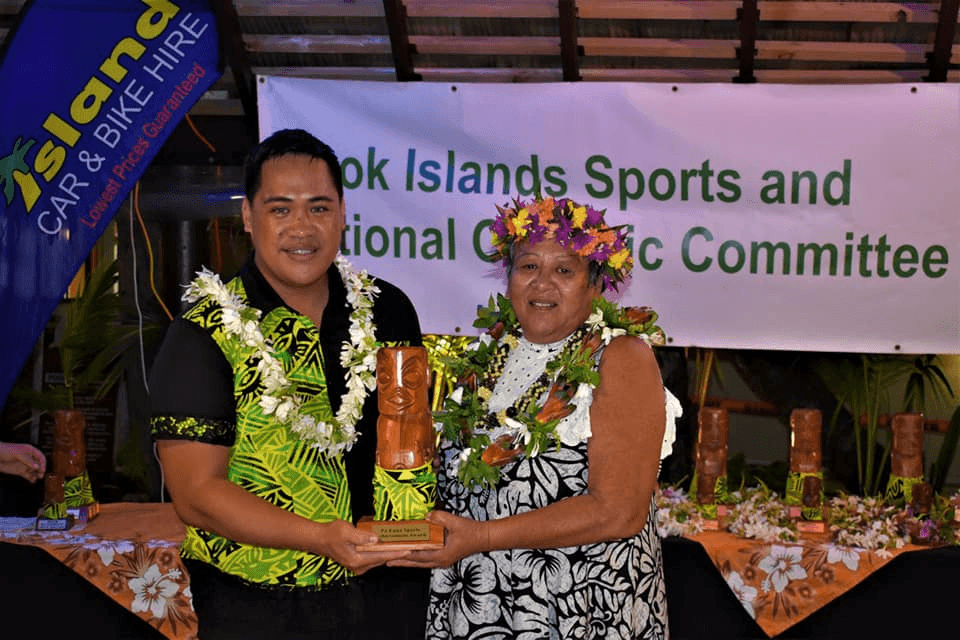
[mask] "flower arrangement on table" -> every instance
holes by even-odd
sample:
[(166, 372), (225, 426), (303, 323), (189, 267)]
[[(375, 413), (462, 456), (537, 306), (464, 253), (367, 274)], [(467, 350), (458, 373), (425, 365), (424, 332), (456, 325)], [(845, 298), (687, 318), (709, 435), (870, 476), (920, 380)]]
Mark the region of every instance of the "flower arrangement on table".
[[(831, 541), (839, 545), (855, 547), (881, 553), (902, 547), (908, 543), (938, 545), (958, 544), (956, 514), (960, 506), (960, 492), (950, 497), (937, 496), (930, 514), (915, 514), (911, 509), (888, 505), (881, 498), (843, 495), (828, 500), (830, 514), (829, 527)], [(779, 495), (762, 485), (730, 492), (731, 510), (721, 528), (739, 537), (774, 542), (794, 542), (798, 540), (798, 531), (795, 522), (788, 515), (788, 507)], [(682, 489), (667, 486), (657, 491), (656, 499), (658, 532), (663, 537), (674, 535), (695, 535), (703, 531), (703, 522), (696, 504)]]

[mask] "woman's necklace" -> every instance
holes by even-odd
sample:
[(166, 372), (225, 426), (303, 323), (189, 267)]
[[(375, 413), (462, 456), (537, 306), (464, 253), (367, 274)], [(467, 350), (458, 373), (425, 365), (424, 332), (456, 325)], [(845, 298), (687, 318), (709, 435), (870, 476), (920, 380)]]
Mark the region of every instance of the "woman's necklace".
[(223, 330), (229, 340), (253, 350), (259, 361), (256, 366), (263, 388), (259, 403), (264, 415), (273, 415), (276, 420), (298, 435), (301, 440), (309, 443), (330, 455), (335, 455), (351, 448), (359, 435), (355, 430), (366, 395), (376, 387), (376, 354), (380, 344), (376, 341), (373, 320), (374, 297), (380, 292), (366, 271), (355, 272), (343, 256), (338, 256), (335, 263), (345, 285), (347, 301), (352, 307), (349, 331), (350, 341), (344, 343), (339, 360), (346, 371), (346, 394), (336, 415), (331, 421), (318, 421), (313, 416), (301, 412), (303, 402), (295, 393), (295, 386), (287, 378), (272, 342), (264, 337), (260, 325), (261, 310), (246, 305), (236, 293), (222, 283), (218, 275), (204, 268), (183, 294), (183, 300), (192, 303), (208, 296), (222, 307)]
[(580, 406), (589, 406), (592, 390), (600, 384), (600, 375), (595, 366), (595, 354), (618, 335), (634, 335), (652, 344), (663, 344), (663, 332), (655, 325), (656, 314), (648, 308), (623, 308), (602, 298), (594, 300), (591, 313), (586, 322), (567, 339), (557, 355), (548, 362), (542, 375), (509, 407), (496, 413), (489, 410), (489, 400), (511, 352), (518, 344), (521, 331), (509, 300), (499, 294), (486, 308), (481, 308), (473, 326), (489, 330), (469, 346), (463, 356), (445, 360), (457, 379), (457, 385), (435, 416), (447, 445), (461, 450), (457, 464), (457, 476), (465, 486), (494, 485), (499, 478), (499, 467), (523, 455), (534, 457), (547, 448), (578, 444), (586, 440), (590, 434), (567, 431), (558, 433), (558, 424)]

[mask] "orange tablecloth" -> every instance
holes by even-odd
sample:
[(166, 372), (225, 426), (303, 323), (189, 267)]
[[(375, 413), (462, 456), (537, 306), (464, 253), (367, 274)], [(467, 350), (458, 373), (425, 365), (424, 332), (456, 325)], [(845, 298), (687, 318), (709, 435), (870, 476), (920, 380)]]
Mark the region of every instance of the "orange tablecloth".
[(924, 548), (912, 545), (885, 554), (832, 544), (827, 534), (802, 534), (798, 542), (768, 543), (740, 538), (725, 532), (705, 531), (691, 538), (703, 546), (721, 574), (747, 611), (771, 638), (782, 632), (852, 588), (901, 553)]
[(197, 619), (193, 609), (188, 575), (180, 560), (178, 546), (184, 535), (184, 527), (169, 504), (116, 503), (102, 505), (99, 515), (87, 524), (62, 532), (0, 532), (0, 540), (40, 547), (85, 578), (114, 600), (146, 621), (172, 640), (197, 640)]

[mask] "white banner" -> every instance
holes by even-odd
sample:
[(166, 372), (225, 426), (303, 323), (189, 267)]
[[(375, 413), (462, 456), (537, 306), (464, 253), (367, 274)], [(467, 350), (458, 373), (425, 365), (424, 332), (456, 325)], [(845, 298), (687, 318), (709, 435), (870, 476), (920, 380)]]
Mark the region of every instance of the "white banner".
[(479, 256), (490, 249), (487, 226), (498, 205), (539, 192), (606, 208), (609, 223), (633, 225), (634, 275), (620, 302), (655, 307), (671, 345), (796, 350), (960, 354), (960, 269), (954, 263), (960, 252), (960, 86), (947, 84), (827, 86), (595, 83), (507, 84), (384, 83), (263, 77), (258, 81), (261, 136), (292, 126), (307, 129), (332, 146), (344, 165), (348, 227), (343, 248), (352, 263), (400, 286), (415, 302), (425, 333), (471, 333), (476, 306), (505, 288), (504, 273)]

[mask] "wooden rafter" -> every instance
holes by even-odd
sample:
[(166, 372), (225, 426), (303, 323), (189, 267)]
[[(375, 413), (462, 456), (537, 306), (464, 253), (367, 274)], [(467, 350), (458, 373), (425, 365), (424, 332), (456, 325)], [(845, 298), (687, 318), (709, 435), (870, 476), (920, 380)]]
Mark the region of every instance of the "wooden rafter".
[[(890, 2), (765, 1), (761, 0), (757, 5), (765, 21), (804, 22), (899, 23), (935, 23), (940, 19), (937, 6), (928, 3)], [(734, 20), (741, 2), (732, 0), (692, 0), (650, 0), (646, 1), (624, 0), (579, 0), (578, 5), (580, 19), (711, 20)]]
[(930, 72), (926, 80), (932, 82), (945, 82), (947, 78), (947, 73), (953, 46), (954, 35), (956, 30), (956, 25), (960, 11), (960, 0), (942, 0), (940, 6), (940, 14), (935, 34), (935, 39), (929, 62)]
[(560, 0), (558, 7), (561, 53), (561, 57), (564, 81), (577, 81), (581, 79), (579, 67), (579, 56), (576, 1), (572, 0)]
[(420, 76), (414, 72), (412, 57), (412, 48), (409, 37), (407, 23), (407, 13), (404, 4), (401, 0), (383, 0), (384, 11), (390, 35), (390, 40), (397, 80), (402, 81), (421, 80)]
[(758, 0), (743, 0), (742, 6), (737, 11), (737, 17), (740, 27), (740, 43), (736, 53), (739, 65), (739, 74), (732, 80), (739, 83), (752, 83), (757, 81), (754, 72), (754, 64), (756, 53), (757, 26), (759, 21)]
[(258, 132), (257, 102), (254, 76), (247, 62), (239, 19), (231, 0), (212, 0), (211, 5), (216, 19), (220, 44), (220, 50), (231, 70), (244, 113), (244, 120), (253, 139), (259, 139)]

